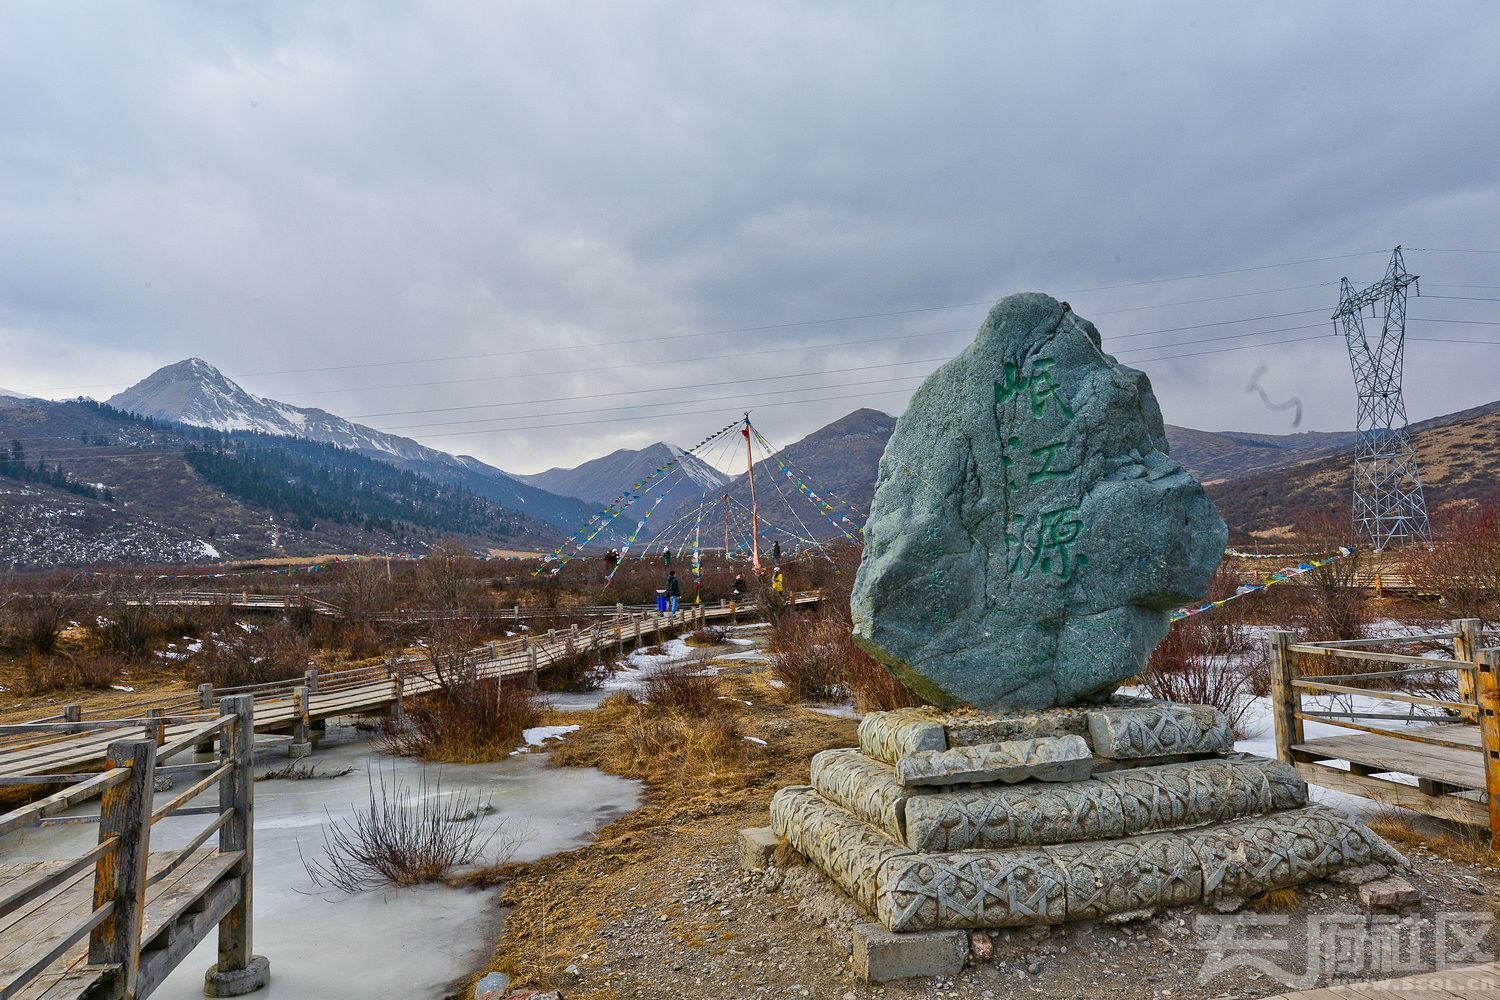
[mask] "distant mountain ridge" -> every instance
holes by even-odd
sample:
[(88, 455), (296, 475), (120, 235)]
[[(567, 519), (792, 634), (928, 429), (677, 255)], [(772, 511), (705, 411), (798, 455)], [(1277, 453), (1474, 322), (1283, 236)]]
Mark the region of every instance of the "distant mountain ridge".
[(568, 531), (592, 514), (591, 505), (530, 485), (471, 456), (454, 456), (405, 437), (383, 432), (317, 408), (300, 407), (249, 393), (203, 359), (191, 358), (162, 368), (106, 401), (112, 407), (145, 417), (226, 432), (250, 432), (299, 438), (331, 444), (464, 488), (506, 507), (523, 511)]
[(606, 503), (615, 498), (620, 491), (673, 461), (679, 462), (680, 472), (698, 486), (710, 490), (720, 489), (730, 481), (729, 477), (678, 446), (657, 442), (640, 449), (621, 449), (571, 468), (555, 467), (540, 473), (515, 475), (516, 479), (560, 495), (575, 497), (594, 503)]

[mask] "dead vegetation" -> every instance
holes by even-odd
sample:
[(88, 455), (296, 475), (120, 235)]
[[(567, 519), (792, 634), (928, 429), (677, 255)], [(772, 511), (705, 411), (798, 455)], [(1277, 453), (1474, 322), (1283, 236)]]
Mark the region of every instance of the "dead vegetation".
[(1404, 849), (1422, 849), (1457, 862), (1500, 869), (1500, 853), (1492, 846), (1489, 830), (1457, 823), (1446, 823), (1390, 807), (1383, 807), (1366, 822), (1369, 828), (1387, 840)]
[(352, 893), (390, 885), (403, 886), (443, 880), (459, 867), (480, 861), (493, 842), (499, 840), (498, 863), (507, 862), (525, 838), (505, 822), (486, 828), (478, 819), (486, 813), (485, 804), (471, 793), (443, 794), (439, 779), (429, 788), (424, 774), (414, 789), (382, 773), (377, 780), (370, 777), (368, 801), (346, 819), (335, 819), (330, 813), (323, 829), (322, 857), (301, 860), (313, 884)]

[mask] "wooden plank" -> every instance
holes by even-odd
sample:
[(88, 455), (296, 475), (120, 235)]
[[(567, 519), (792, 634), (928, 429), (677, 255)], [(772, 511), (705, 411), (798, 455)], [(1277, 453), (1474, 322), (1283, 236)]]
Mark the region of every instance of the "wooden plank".
[(1451, 738), (1447, 735), (1437, 735), (1432, 731), (1441, 728), (1422, 729), (1409, 727), (1391, 728), (1376, 727), (1348, 721), (1348, 717), (1340, 717), (1333, 713), (1312, 713), (1296, 712), (1296, 718), (1374, 735), (1420, 744), (1466, 750), (1476, 750), (1472, 741), (1459, 738)]
[(109, 749), (109, 758), (116, 768), (128, 769), (129, 779), (106, 792), (101, 807), (99, 838), (102, 844), (107, 837), (119, 837), (119, 847), (100, 858), (95, 867), (92, 910), (97, 911), (112, 903), (112, 912), (89, 936), (89, 962), (121, 966), (121, 986), (126, 996), (135, 996), (141, 929), (144, 918), (150, 827), (151, 801), (154, 789), (155, 740), (121, 742)]
[(1294, 749), (1310, 757), (1339, 759), (1361, 764), (1387, 772), (1398, 772), (1475, 790), (1486, 790), (1485, 777), (1480, 755), (1469, 750), (1410, 743), (1375, 735), (1351, 735), (1319, 738), (1295, 745)]
[(1472, 826), (1487, 827), (1488, 813), (1486, 806), (1474, 800), (1449, 795), (1432, 797), (1417, 787), (1380, 778), (1364, 776), (1323, 764), (1298, 761), (1294, 766), (1309, 783), (1337, 791), (1404, 808), (1437, 818)]
[(1489, 823), (1492, 847), (1500, 850), (1500, 650), (1484, 650), (1476, 653), (1475, 661), (1477, 666), (1475, 695), (1478, 708), (1479, 726), (1483, 743), (1482, 752), (1483, 769), (1489, 807)]

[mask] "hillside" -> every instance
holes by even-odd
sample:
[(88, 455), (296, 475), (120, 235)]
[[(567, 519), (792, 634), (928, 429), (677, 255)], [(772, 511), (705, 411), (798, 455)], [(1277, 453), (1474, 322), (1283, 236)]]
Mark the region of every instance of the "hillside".
[(419, 552), (437, 538), (452, 535), (477, 546), (519, 547), (549, 540), (556, 532), (549, 524), (455, 488), (329, 444), (245, 433), (226, 435), (134, 417), (88, 401), (64, 402), (34, 402), (0, 409), (0, 443), (21, 442), (26, 466), (65, 474), (70, 484), (97, 495), (6, 474), (0, 468), (0, 566), (14, 568), (112, 563), (164, 563), (352, 552)]
[[(1335, 455), (1288, 467), (1264, 470), (1233, 481), (1211, 485), (1209, 491), (1233, 531), (1272, 538), (1298, 522), (1318, 512), (1348, 510), (1352, 485), (1353, 449), (1346, 449)], [(1435, 526), (1440, 526), (1443, 507), (1464, 501), (1500, 499), (1500, 401), (1411, 425), (1411, 430), (1425, 497)]]
[(1232, 480), (1261, 470), (1294, 464), (1342, 451), (1354, 445), (1357, 435), (1353, 432), (1308, 432), (1286, 435), (1275, 435), (1228, 431), (1210, 432), (1167, 424), (1166, 430), (1172, 457), (1204, 484)]
[(653, 524), (667, 524), (690, 506), (696, 508), (705, 492), (718, 493), (729, 481), (729, 477), (696, 457), (687, 454), (678, 446), (658, 442), (643, 449), (621, 449), (572, 468), (553, 468), (540, 473), (515, 476), (521, 481), (559, 495), (580, 498), (595, 506), (611, 502), (624, 490), (673, 460), (679, 461), (680, 471), (674, 472), (672, 488), (653, 515)]
[(507, 508), (518, 510), (569, 531), (593, 513), (593, 506), (526, 483), (473, 457), (451, 455), (405, 437), (383, 432), (316, 408), (299, 407), (251, 394), (202, 359), (191, 358), (160, 369), (106, 401), (115, 408), (154, 419), (224, 432), (251, 432), (300, 438), (335, 445), (439, 481), (454, 484)]

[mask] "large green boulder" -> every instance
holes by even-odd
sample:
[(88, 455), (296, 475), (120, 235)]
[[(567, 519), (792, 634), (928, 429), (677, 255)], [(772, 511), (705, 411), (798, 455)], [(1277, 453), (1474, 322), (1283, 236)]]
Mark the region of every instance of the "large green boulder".
[(926, 379), (899, 420), (883, 455), (851, 603), (856, 640), (915, 692), (938, 705), (1036, 709), (1100, 700), (1140, 669), (1167, 629), (1170, 610), (1204, 595), (1228, 539), (1225, 524), (1197, 481), (1169, 457), (1162, 419), (1147, 376), (1102, 353), (1097, 328), (1048, 295), (1028, 293), (1006, 297), (992, 309), (971, 346)]

